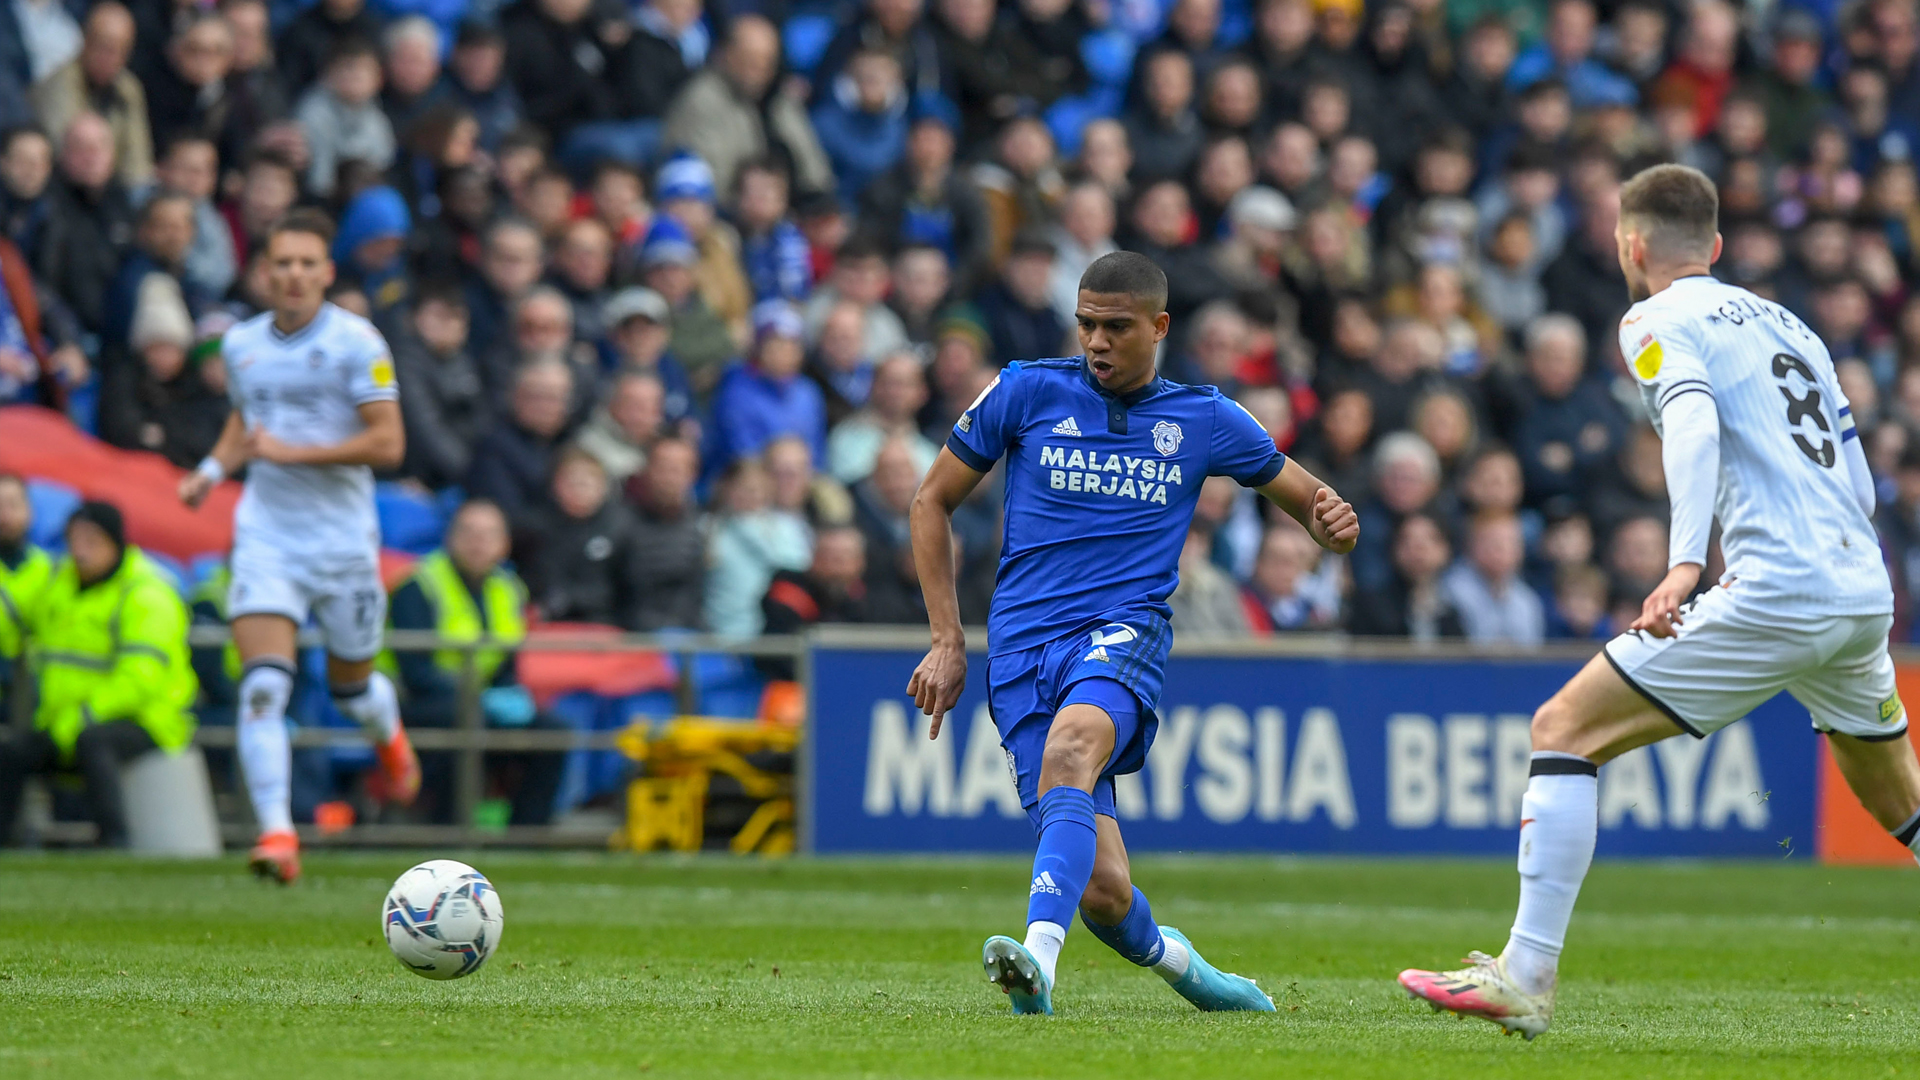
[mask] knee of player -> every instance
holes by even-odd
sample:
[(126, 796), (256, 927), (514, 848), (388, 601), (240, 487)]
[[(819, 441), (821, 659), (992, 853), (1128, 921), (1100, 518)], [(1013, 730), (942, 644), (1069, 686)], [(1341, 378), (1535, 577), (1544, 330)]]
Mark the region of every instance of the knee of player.
[(1101, 758), (1102, 739), (1096, 727), (1090, 723), (1058, 722), (1049, 734), (1043, 756), (1044, 764), (1052, 771), (1064, 770), (1067, 774), (1077, 776), (1090, 770), (1096, 775), (1104, 762)]
[(1575, 713), (1562, 699), (1560, 695), (1556, 695), (1538, 708), (1533, 716), (1530, 727), (1531, 743), (1533, 751), (1557, 751), (1568, 752), (1570, 748), (1566, 744), (1576, 729)]

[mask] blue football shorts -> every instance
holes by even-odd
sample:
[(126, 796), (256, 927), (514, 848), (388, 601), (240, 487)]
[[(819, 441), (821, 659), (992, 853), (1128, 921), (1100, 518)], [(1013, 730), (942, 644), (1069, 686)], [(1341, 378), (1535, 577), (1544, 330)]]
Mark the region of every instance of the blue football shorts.
[(1117, 725), (1114, 751), (1093, 792), (1096, 813), (1115, 817), (1114, 776), (1137, 772), (1144, 764), (1158, 727), (1157, 707), (1171, 641), (1170, 625), (1156, 614), (1133, 612), (1113, 621), (1077, 631), (1035, 648), (991, 656), (987, 663), (988, 703), (1015, 779), (1019, 797), (1037, 827), (1038, 784), (1045, 744), (1054, 716), (1069, 704), (1088, 703), (1105, 710)]

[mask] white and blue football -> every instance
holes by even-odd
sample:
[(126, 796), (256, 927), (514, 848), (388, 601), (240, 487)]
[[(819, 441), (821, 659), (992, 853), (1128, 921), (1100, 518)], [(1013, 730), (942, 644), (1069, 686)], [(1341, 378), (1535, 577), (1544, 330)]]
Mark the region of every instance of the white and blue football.
[(477, 971), (497, 947), (503, 930), (503, 911), (499, 895), (485, 876), (462, 862), (440, 859), (418, 864), (399, 876), (387, 895), (382, 914), (382, 929), (391, 951), (402, 964), (419, 975), (434, 980), (455, 980)]

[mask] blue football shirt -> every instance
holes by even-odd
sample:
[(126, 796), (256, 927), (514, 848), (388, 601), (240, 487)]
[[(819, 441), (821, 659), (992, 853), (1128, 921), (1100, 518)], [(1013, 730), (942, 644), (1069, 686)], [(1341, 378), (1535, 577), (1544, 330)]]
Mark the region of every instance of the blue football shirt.
[(1081, 357), (1012, 362), (958, 420), (946, 445), (964, 464), (984, 473), (1005, 456), (1003, 552), (989, 615), (989, 649), (991, 656), (1033, 648), (1131, 609), (1171, 616), (1166, 601), (1178, 582), (1178, 561), (1204, 479), (1221, 474), (1254, 488), (1277, 476), (1285, 460), (1266, 431), (1243, 408), (1211, 386), (1189, 386), (1159, 378), (1124, 396), (1101, 389)]

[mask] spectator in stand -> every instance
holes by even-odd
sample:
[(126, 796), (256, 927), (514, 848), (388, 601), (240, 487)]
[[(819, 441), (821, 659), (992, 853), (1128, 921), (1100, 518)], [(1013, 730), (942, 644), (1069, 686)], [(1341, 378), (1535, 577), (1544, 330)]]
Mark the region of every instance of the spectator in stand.
[(1459, 616), (1467, 638), (1476, 644), (1537, 645), (1545, 640), (1545, 611), (1540, 597), (1519, 575), (1526, 551), (1520, 521), (1512, 514), (1488, 513), (1475, 518), (1468, 531), (1467, 558), (1445, 574), (1442, 585)]
[(854, 488), (856, 514), (867, 552), (867, 607), (870, 622), (891, 624), (925, 624), (927, 616), (912, 550), (909, 519), (913, 498), (923, 474), (912, 448), (903, 440), (894, 439), (880, 445), (871, 474)]
[(1913, 619), (1920, 608), (1920, 444), (1912, 444), (1903, 450), (1892, 473), (1893, 497), (1881, 499), (1876, 511), (1875, 526), (1882, 543), (1894, 590), (1896, 622), (1893, 636), (1896, 641), (1914, 641)]
[(826, 191), (833, 186), (832, 168), (815, 135), (802, 103), (775, 85), (780, 69), (780, 41), (777, 29), (761, 15), (743, 14), (731, 21), (718, 61), (688, 80), (668, 111), (663, 142), (695, 153), (712, 168), (717, 190), (732, 190), (738, 166), (777, 151), (792, 159), (795, 187), (804, 192)]
[(660, 381), (663, 393), (662, 408), (664, 422), (679, 430), (692, 422), (689, 418), (693, 405), (693, 390), (685, 371), (667, 351), (672, 332), (671, 325), (672, 314), (664, 297), (650, 289), (628, 288), (614, 295), (602, 311), (602, 324), (606, 329), (612, 366), (616, 377), (627, 374), (649, 374)]
[(1393, 431), (1381, 438), (1374, 454), (1373, 499), (1363, 505), (1367, 520), (1375, 524), (1371, 538), (1357, 546), (1349, 559), (1356, 588), (1372, 590), (1384, 587), (1391, 573), (1391, 549), (1389, 540), (1398, 521), (1415, 513), (1446, 518), (1448, 508), (1441, 489), (1442, 471), (1436, 452), (1420, 436), (1408, 431)]
[(1526, 371), (1532, 400), (1515, 435), (1515, 449), (1523, 464), (1528, 503), (1536, 506), (1555, 496), (1576, 495), (1588, 489), (1593, 472), (1615, 454), (1626, 431), (1625, 416), (1600, 382), (1583, 378), (1588, 344), (1579, 323), (1569, 315), (1542, 315), (1529, 326), (1526, 337)]
[(194, 288), (210, 297), (225, 296), (237, 275), (233, 236), (212, 200), (219, 181), (219, 158), (214, 141), (197, 134), (179, 135), (165, 145), (157, 170), (158, 187), (188, 196), (193, 202), (193, 242), (184, 260), (184, 277)]
[(930, 346), (940, 320), (946, 311), (953, 292), (951, 270), (945, 253), (937, 247), (916, 244), (902, 248), (894, 260), (892, 275), (894, 286), (888, 305), (901, 322), (909, 339), (916, 348), (924, 350)]
[(523, 124), (525, 114), (518, 93), (505, 75), (506, 46), (504, 37), (497, 26), (481, 20), (470, 19), (460, 24), (444, 83), (453, 101), (473, 114), (480, 126), (479, 143), (489, 153), (498, 150), (505, 136)]
[(223, 17), (210, 11), (189, 18), (177, 28), (166, 46), (166, 62), (145, 81), (149, 128), (155, 146), (163, 148), (178, 135), (193, 134), (210, 139), (221, 145), (240, 146), (245, 137), (237, 133), (229, 140), (229, 126), (233, 103), (227, 92), (227, 78), (232, 66), (234, 46), (232, 28)]
[(805, 440), (815, 460), (825, 460), (826, 415), (824, 402), (818, 387), (800, 373), (805, 359), (804, 326), (798, 311), (784, 301), (766, 301), (754, 309), (754, 344), (747, 359), (728, 368), (713, 396), (713, 418), (706, 457), (707, 471), (713, 473), (728, 470), (736, 460), (757, 456), (776, 437), (789, 434)]
[(826, 99), (815, 105), (811, 113), (813, 128), (838, 180), (837, 193), (843, 202), (855, 203), (873, 180), (894, 167), (904, 152), (908, 127), (907, 100), (898, 62), (887, 52), (865, 51), (856, 53)]
[(912, 94), (938, 92), (944, 83), (939, 46), (933, 27), (923, 17), (923, 0), (868, 0), (847, 14), (828, 44), (813, 73), (815, 101), (832, 93), (832, 84), (855, 53), (864, 50), (885, 52), (895, 59)]
[[(517, 648), (526, 638), (527, 586), (504, 563), (510, 551), (510, 528), (498, 507), (479, 499), (463, 503), (450, 520), (443, 547), (423, 558), (391, 597), (389, 624), (395, 630), (432, 631), (453, 643), (489, 638), (494, 646), (471, 654), (481, 713), (488, 727), (551, 731), (565, 729), (563, 722), (539, 710), (518, 677)], [(402, 651), (391, 654), (398, 675), (395, 681), (408, 724), (416, 729), (457, 727), (466, 655), (450, 650), (441, 652)], [(511, 826), (538, 826), (549, 822), (566, 758), (558, 753), (486, 754), (486, 769), (519, 775), (507, 785), (512, 801)], [(453, 754), (422, 754), (424, 808), (434, 822), (452, 823), (451, 786)]]
[(1546, 295), (1539, 279), (1540, 269), (1532, 219), (1524, 213), (1511, 212), (1495, 224), (1487, 246), (1487, 257), (1482, 263), (1475, 293), (1479, 306), (1511, 336), (1546, 312)]
[(830, 427), (837, 427), (866, 404), (871, 392), (877, 362), (865, 352), (863, 311), (859, 305), (847, 302), (831, 308), (820, 329), (817, 345), (808, 361), (808, 375), (818, 384), (825, 402), (827, 421)]
[(495, 424), (474, 448), (465, 485), (468, 495), (498, 504), (511, 522), (528, 522), (533, 511), (545, 502), (554, 455), (563, 442), (574, 397), (573, 372), (563, 361), (545, 358), (522, 367), (515, 379), (507, 421)]
[(805, 523), (798, 515), (772, 507), (772, 485), (765, 466), (756, 458), (746, 457), (734, 461), (721, 482), (719, 497), (720, 512), (709, 541), (704, 608), (706, 627), (714, 633), (731, 637), (751, 637), (761, 632), (763, 615), (760, 604), (778, 570), (800, 570), (811, 562), (811, 543)]
[(703, 626), (707, 540), (707, 523), (694, 491), (699, 471), (698, 453), (690, 442), (676, 438), (663, 438), (653, 445), (645, 466), (626, 482), (625, 492), (634, 509), (635, 560), (633, 574), (639, 598), (634, 628), (644, 632), (673, 628), (695, 630)]
[(700, 255), (684, 228), (671, 217), (657, 217), (641, 250), (640, 267), (643, 283), (668, 303), (672, 330), (668, 348), (685, 371), (697, 396), (704, 399), (713, 392), (728, 361), (737, 355), (732, 331), (697, 289), (695, 271)]
[(1081, 181), (1071, 188), (1062, 203), (1061, 222), (1049, 234), (1055, 251), (1049, 290), (1054, 310), (1064, 326), (1073, 327), (1078, 303), (1079, 279), (1093, 261), (1118, 249), (1113, 237), (1116, 221), (1113, 195), (1102, 185), (1093, 181)]
[[(508, 217), (497, 220), (487, 228), (483, 238), (479, 274), (465, 286), (470, 325), (469, 339), (484, 349), (508, 335), (513, 307), (540, 281), (544, 268), (544, 250), (538, 230), (523, 218)], [(509, 389), (500, 374), (481, 369), (490, 397), (503, 401)]]
[(237, 264), (244, 264), (255, 252), (263, 250), (270, 227), (295, 204), (299, 196), (299, 171), (286, 156), (276, 151), (264, 148), (252, 152), (241, 165), (241, 178), (238, 195), (222, 209), (234, 246)]
[(873, 239), (857, 237), (848, 241), (837, 254), (831, 276), (826, 284), (814, 290), (804, 309), (809, 339), (817, 339), (828, 315), (843, 302), (855, 304), (863, 311), (864, 341), (862, 351), (868, 357), (883, 356), (911, 346), (899, 317), (884, 303), (891, 286), (891, 273), (884, 249)]
[(1262, 636), (1280, 632), (1331, 630), (1340, 624), (1340, 589), (1337, 577), (1322, 572), (1322, 551), (1305, 531), (1283, 522), (1265, 532), (1249, 583), (1242, 589), (1242, 599), (1251, 633)]
[(323, 79), (301, 98), (294, 113), (305, 135), (311, 157), (306, 176), (306, 188), (321, 197), (333, 195), (344, 163), (362, 161), (378, 172), (390, 167), (397, 151), (394, 130), (378, 101), (383, 79), (379, 56), (373, 45), (364, 39), (346, 39), (339, 43), (327, 61)]
[(121, 264), (108, 291), (106, 313), (102, 330), (104, 395), (115, 394), (114, 377), (122, 372), (121, 361), (140, 289), (148, 275), (159, 274), (173, 278), (180, 286), (192, 316), (196, 318), (210, 305), (211, 297), (192, 287), (185, 277), (185, 259), (194, 239), (193, 203), (187, 196), (168, 191), (153, 195), (141, 208), (136, 219), (135, 244)]
[(126, 7), (114, 0), (105, 0), (88, 11), (80, 53), (32, 88), (34, 109), (47, 130), (61, 134), (63, 143), (74, 122), (85, 113), (103, 118), (110, 133), (111, 160), (117, 164), (113, 175), (128, 188), (148, 182), (154, 170), (153, 145), (146, 94), (140, 80), (127, 67), (136, 38), (135, 21)]
[(595, 218), (577, 218), (566, 225), (553, 255), (550, 282), (570, 302), (574, 315), (574, 334), (580, 340), (596, 344), (604, 340), (608, 332), (602, 318), (603, 310), (612, 294), (613, 240), (605, 225)]
[(702, 0), (649, 0), (633, 8), (634, 38), (623, 54), (623, 70), (616, 73), (626, 87), (624, 107), (636, 117), (658, 118), (664, 115), (678, 89), (706, 62), (712, 44), (711, 35), (704, 20)]
[(275, 56), (271, 33), (271, 18), (265, 0), (223, 0), (218, 8), (233, 33), (233, 54), (225, 92), (231, 103), (226, 131), (240, 136), (239, 141), (219, 147), (222, 160), (232, 166), (243, 160), (255, 132), (287, 116), (290, 99)]
[(118, 445), (157, 452), (178, 468), (192, 468), (211, 451), (226, 422), (229, 409), (223, 369), (211, 378), (203, 366), (219, 368), (217, 352), (209, 366), (206, 350), (195, 350), (195, 328), (177, 280), (166, 274), (148, 274), (139, 287), (128, 340), (138, 371), (114, 385), (130, 388), (131, 396), (102, 401), (100, 422), (103, 436)]
[(379, 185), (364, 189), (348, 203), (333, 245), (333, 258), (340, 280), (356, 285), (365, 293), (376, 316), (381, 316), (403, 304), (410, 295), (411, 284), (404, 252), (412, 222), (406, 201), (391, 187)]
[(598, 395), (601, 370), (598, 354), (590, 344), (578, 340), (574, 332), (573, 307), (558, 289), (543, 285), (530, 290), (514, 309), (511, 337), (480, 357), (483, 366), (497, 372), (513, 371), (534, 360), (553, 359), (566, 364), (573, 376), (573, 398), (570, 410), (570, 423), (583, 420)]
[(1749, 83), (1759, 96), (1765, 109), (1767, 138), (1770, 150), (1778, 160), (1790, 160), (1810, 143), (1816, 121), (1831, 108), (1831, 97), (1822, 85), (1821, 64), (1825, 34), (1818, 15), (1803, 8), (1786, 8), (1778, 13), (1772, 33), (1773, 50), (1770, 65)]
[(1183, 51), (1162, 50), (1150, 53), (1140, 64), (1144, 94), (1138, 108), (1127, 117), (1127, 135), (1134, 159), (1133, 179), (1137, 184), (1186, 176), (1199, 154), (1206, 134), (1194, 107), (1195, 76), (1191, 60)]
[(774, 508), (796, 514), (813, 530), (848, 523), (854, 519), (854, 500), (848, 490), (830, 475), (815, 470), (812, 451), (805, 441), (795, 436), (785, 435), (770, 441), (761, 457), (772, 483), (772, 504)]
[(1175, 180), (1162, 180), (1144, 189), (1133, 210), (1134, 237), (1126, 245), (1154, 260), (1166, 273), (1169, 280), (1168, 310), (1177, 325), (1205, 303), (1232, 291), (1214, 267), (1208, 250), (1190, 243), (1190, 230), (1195, 228), (1187, 189)]
[(646, 237), (652, 214), (646, 198), (645, 183), (638, 168), (610, 159), (601, 163), (592, 171), (588, 191), (588, 209), (591, 215), (602, 222), (615, 238), (617, 250), (616, 263), (620, 277), (625, 280), (633, 269), (638, 250)]
[(1358, 375), (1357, 384), (1372, 398), (1375, 430), (1393, 431), (1406, 428), (1414, 401), (1443, 382), (1438, 373), (1443, 361), (1444, 344), (1438, 331), (1426, 323), (1411, 319), (1399, 319), (1387, 327), (1378, 350), (1367, 367)]
[(854, 485), (871, 475), (880, 447), (897, 440), (908, 448), (919, 475), (924, 475), (937, 455), (939, 447), (918, 431), (915, 418), (928, 399), (923, 369), (914, 355), (902, 353), (891, 356), (877, 366), (873, 374), (872, 389), (864, 407), (833, 427), (827, 446), (828, 471), (843, 484)]
[(1549, 311), (1563, 313), (1578, 319), (1587, 337), (1589, 369), (1599, 370), (1604, 362), (1608, 343), (1617, 340), (1617, 326), (1628, 305), (1628, 292), (1619, 268), (1614, 230), (1618, 217), (1619, 197), (1617, 186), (1604, 192), (1583, 207), (1580, 229), (1542, 274)]
[(902, 153), (893, 169), (874, 178), (865, 189), (859, 206), (862, 225), (893, 245), (926, 244), (944, 251), (952, 265), (957, 291), (966, 292), (988, 271), (992, 255), (993, 231), (982, 195), (955, 167), (956, 136), (960, 117), (950, 102), (937, 95), (919, 95), (911, 101), (911, 123)]
[(24, 675), (24, 669), (15, 667), (25, 649), (24, 635), (53, 576), (54, 560), (28, 538), (34, 522), (34, 511), (24, 479), (13, 473), (0, 473), (0, 596), (4, 596), (9, 618), (0, 622), (0, 713), (11, 717), (17, 676)]
[(1382, 588), (1360, 591), (1355, 598), (1348, 628), (1356, 635), (1383, 636), (1407, 636), (1419, 642), (1466, 635), (1443, 576), (1453, 558), (1446, 531), (1433, 517), (1416, 513), (1401, 520), (1391, 535), (1393, 576)]
[(739, 171), (738, 190), (733, 217), (740, 236), (740, 262), (756, 303), (771, 299), (783, 299), (798, 303), (806, 300), (812, 286), (811, 254), (805, 238), (789, 216), (789, 178), (784, 168), (768, 158), (744, 162)]
[(1189, 531), (1180, 558), (1178, 585), (1168, 599), (1173, 631), (1190, 639), (1227, 639), (1248, 637), (1250, 629), (1239, 587), (1231, 576), (1214, 564), (1209, 557), (1211, 538), (1198, 528)]
[(1555, 578), (1548, 620), (1548, 634), (1552, 638), (1582, 640), (1606, 640), (1619, 632), (1609, 614), (1609, 582), (1605, 572), (1590, 564), (1564, 566)]
[(1668, 528), (1662, 518), (1651, 516), (1629, 518), (1615, 529), (1608, 544), (1607, 563), (1613, 578), (1614, 600), (1636, 606), (1656, 587), (1667, 572), (1669, 546)]
[(23, 253), (34, 252), (49, 212), (48, 193), (53, 176), (53, 144), (42, 129), (28, 125), (11, 128), (0, 134), (0, 237), (10, 241)]
[(654, 195), (662, 218), (677, 222), (691, 239), (700, 257), (695, 267), (695, 283), (707, 306), (727, 324), (736, 341), (744, 341), (748, 315), (754, 302), (753, 290), (742, 268), (740, 239), (733, 227), (716, 216), (716, 190), (711, 169), (697, 157), (682, 154), (668, 161), (659, 171)]
[(1245, 317), (1231, 301), (1219, 300), (1208, 304), (1195, 313), (1187, 330), (1187, 348), (1166, 367), (1166, 377), (1191, 385), (1214, 385), (1230, 397), (1238, 397), (1241, 389), (1238, 371), (1248, 352), (1250, 328)]
[[(51, 337), (44, 327), (41, 295), (26, 257), (10, 242), (0, 237), (0, 404), (33, 403), (57, 406), (63, 401), (66, 387), (86, 383), (89, 371), (84, 354), (74, 345), (66, 342), (50, 352)], [(58, 302), (49, 295), (43, 299), (49, 306)], [(68, 327), (69, 334), (78, 328)]]
[(294, 17), (281, 34), (276, 52), (276, 60), (287, 90), (296, 95), (303, 92), (320, 77), (330, 58), (343, 42), (351, 40), (370, 42), (377, 39), (381, 28), (381, 20), (366, 7), (365, 0), (320, 0)]
[(1519, 54), (1507, 74), (1507, 88), (1517, 92), (1549, 76), (1565, 82), (1574, 108), (1582, 110), (1623, 95), (1635, 100), (1637, 93), (1631, 83), (1595, 57), (1597, 15), (1592, 0), (1555, 0), (1550, 9), (1544, 41)]
[(579, 448), (561, 451), (554, 467), (549, 503), (526, 520), (515, 546), (516, 562), (525, 569), (532, 605), (544, 620), (594, 623), (633, 629), (640, 595), (632, 570), (639, 555), (631, 518), (622, 500), (612, 498), (607, 474), (596, 458)]
[(1085, 89), (1086, 74), (1076, 49), (1068, 51), (1065, 64), (1050, 63), (1037, 39), (1024, 32), (1019, 16), (999, 17), (994, 0), (938, 0), (935, 32), (940, 51), (943, 87), (958, 105), (965, 120), (963, 145), (982, 146), (1005, 121), (1020, 113), (1042, 111), (1063, 96)]
[(640, 372), (624, 372), (614, 379), (604, 402), (597, 406), (573, 444), (596, 459), (614, 485), (622, 485), (644, 466), (650, 447), (665, 433), (664, 388), (658, 376)]
[[(631, 24), (596, 12), (592, 0), (519, 0), (502, 10), (500, 24), (506, 44), (505, 69), (523, 104), (525, 119), (563, 148), (563, 156), (579, 155), (583, 165), (604, 154), (640, 165), (651, 150), (653, 140), (612, 121), (616, 111), (615, 88), (608, 75), (617, 62), (624, 67), (623, 46), (630, 40)], [(569, 143), (578, 127), (582, 141)]]
[(465, 299), (459, 289), (447, 284), (428, 284), (415, 295), (408, 314), (388, 336), (401, 393), (408, 404), (403, 411), (406, 435), (406, 452), (401, 474), (437, 491), (459, 484), (469, 474), (473, 450), (490, 417), (490, 408), (478, 366), (469, 349), (469, 320)]
[(1069, 326), (1053, 309), (1051, 291), (1054, 251), (1051, 241), (1039, 230), (1023, 230), (1016, 238), (998, 281), (988, 286), (977, 299), (997, 356), (1008, 358), (1041, 358), (1059, 354), (1067, 341)]
[[(777, 570), (762, 601), (763, 632), (769, 634), (797, 634), (816, 624), (867, 623), (865, 538), (859, 529), (849, 526), (839, 526), (819, 531), (815, 539), (812, 562), (806, 571)], [(790, 661), (777, 677), (793, 678)]]
[(380, 39), (384, 55), (384, 85), (381, 94), (381, 104), (395, 132), (406, 132), (431, 109), (438, 105), (451, 103), (451, 96), (441, 79), (442, 39), (440, 29), (429, 19), (418, 14), (396, 19), (387, 26)]

